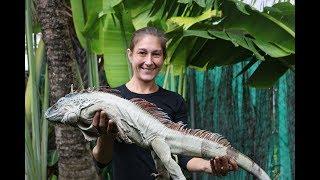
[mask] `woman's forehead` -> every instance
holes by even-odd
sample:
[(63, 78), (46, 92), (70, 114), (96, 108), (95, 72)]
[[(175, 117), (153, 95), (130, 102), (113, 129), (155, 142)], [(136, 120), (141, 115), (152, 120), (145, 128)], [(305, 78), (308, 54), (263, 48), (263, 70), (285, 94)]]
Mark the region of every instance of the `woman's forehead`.
[(145, 49), (150, 50), (150, 48), (154, 50), (158, 50), (156, 49), (162, 50), (161, 43), (160, 37), (159, 39), (158, 37), (151, 35), (145, 35), (141, 37), (140, 37), (135, 45), (135, 48), (138, 49)]

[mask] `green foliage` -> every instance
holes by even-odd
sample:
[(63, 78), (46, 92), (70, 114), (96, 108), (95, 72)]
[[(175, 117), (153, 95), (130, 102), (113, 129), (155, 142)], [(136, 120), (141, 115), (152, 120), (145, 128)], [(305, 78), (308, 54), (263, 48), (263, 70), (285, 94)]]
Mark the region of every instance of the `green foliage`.
[(48, 162), (48, 166), (52, 166), (56, 164), (58, 161), (58, 155), (57, 150), (50, 150), (48, 153), (48, 161), (47, 159)]
[[(263, 12), (258, 11), (243, 2), (235, 0), (215, 1), (180, 1), (157, 0), (153, 1), (114, 1), (110, 2), (100, 0), (99, 3), (86, 2), (85, 8), (87, 16), (84, 29), (82, 29), (83, 34), (88, 41), (92, 43), (96, 53), (103, 53), (106, 60), (105, 65), (106, 76), (113, 87), (126, 82), (130, 76), (130, 65), (127, 60), (125, 49), (126, 49), (130, 38), (130, 34), (136, 29), (148, 26), (155, 26), (166, 31), (169, 40), (168, 47), (168, 55), (165, 64), (174, 64), (174, 74), (178, 75), (180, 71), (188, 66), (199, 68), (205, 70), (220, 66), (232, 65), (249, 58), (253, 57), (261, 61), (267, 59), (271, 61), (279, 61), (284, 57), (293, 58), (295, 53), (294, 44), (295, 35), (294, 30), (294, 6), (288, 2), (284, 3), (278, 3), (270, 7), (265, 7)], [(263, 87), (258, 85), (264, 82), (258, 82), (261, 78), (255, 76), (260, 73), (254, 73), (247, 84), (256, 87)], [(267, 87), (271, 87), (276, 80), (272, 79), (275, 77), (279, 78), (282, 72), (276, 72), (277, 75), (268, 76), (266, 79), (270, 83), (264, 83)], [(273, 63), (264, 62), (274, 67), (279, 70)]]
[[(48, 89), (48, 83), (47, 70), (45, 70), (45, 83), (41, 86), (37, 86), (32, 82), (32, 77), (29, 77), (28, 83), (32, 86), (36, 86), (32, 91), (33, 92), (37, 91), (41, 91), (41, 96), (37, 95), (32, 99), (31, 104), (31, 110), (26, 111), (25, 122), (25, 144), (26, 150), (25, 148), (26, 157), (25, 155), (26, 165), (26, 173), (29, 179), (45, 179), (47, 176), (47, 159), (48, 129), (48, 125), (47, 121), (43, 117), (45, 111), (48, 107), (49, 94)], [(40, 106), (39, 102), (43, 102)], [(30, 114), (30, 117), (26, 116)], [(37, 113), (38, 115), (34, 114)]]
[[(45, 63), (44, 62), (44, 56), (45, 52), (44, 44), (42, 40), (41, 39), (36, 50), (34, 59), (33, 64), (35, 64), (35, 70), (34, 68), (35, 73), (35, 77), (33, 78), (37, 79), (32, 83), (31, 77), (28, 81), (26, 86), (25, 99), (25, 109), (26, 119), (29, 120), (28, 124), (30, 124), (31, 118), (31, 114), (32, 98), (32, 85), (37, 84), (35, 85), (39, 86), (41, 75), (42, 77), (45, 68), (44, 67)], [(39, 93), (40, 92), (36, 91), (36, 94), (39, 95)], [(33, 57), (28, 57), (31, 58)]]
[(270, 7), (265, 7), (263, 11), (265, 15), (266, 14), (267, 14), (273, 18), (278, 21), (279, 25), (280, 23), (284, 24), (282, 25), (285, 30), (286, 28), (288, 32), (294, 36), (296, 35), (294, 34), (295, 28), (295, 19), (293, 18), (291, 18), (295, 16), (295, 7), (291, 4), (288, 2), (280, 2)]
[(131, 67), (128, 61), (126, 52), (129, 47), (130, 39), (134, 29), (130, 15), (130, 11), (125, 10), (122, 4), (114, 7), (117, 13), (106, 14), (105, 25), (105, 33), (106, 35), (104, 41), (104, 56), (105, 62), (104, 66), (106, 74), (106, 76), (111, 87), (114, 87), (122, 84), (126, 82), (130, 79), (131, 75)]
[(289, 58), (292, 58), (287, 56), (279, 60), (270, 60), (262, 62), (260, 64), (251, 77), (247, 80), (246, 84), (250, 86), (253, 86), (259, 88), (268, 88), (275, 84), (280, 77), (290, 68), (285, 64), (282, 62), (288, 61)]
[[(210, 9), (204, 12), (200, 15), (196, 17), (172, 17), (167, 20), (167, 23), (171, 23), (176, 24), (179, 26), (184, 26), (182, 27), (186, 30), (190, 28), (191, 26), (195, 24), (213, 17), (221, 17), (221, 11), (214, 10), (210, 10)], [(173, 26), (172, 24), (171, 26)]]
[[(129, 80), (131, 76), (131, 70), (130, 65), (127, 60), (126, 53), (131, 35), (134, 30), (130, 11), (125, 9), (122, 1), (112, 1), (101, 0), (97, 1), (85, 1), (82, 5), (81, 1), (75, 1), (70, 5), (73, 7), (75, 19), (85, 19), (74, 25), (78, 33), (81, 32), (79, 36), (84, 38), (86, 43), (81, 43), (85, 47), (91, 47), (87, 50), (97, 54), (103, 54), (104, 60), (104, 66), (108, 82), (111, 87), (117, 86)], [(77, 8), (81, 3), (83, 8)], [(94, 62), (94, 58), (88, 61)], [(90, 70), (93, 67), (91, 62)]]
[(73, 20), (76, 33), (78, 38), (81, 45), (87, 52), (87, 56), (86, 57), (87, 61), (88, 77), (88, 82), (90, 87), (95, 86), (95, 87), (99, 86), (99, 80), (98, 71), (97, 58), (96, 54), (102, 54), (103, 52), (102, 46), (104, 41), (99, 38), (103, 33), (101, 26), (99, 26), (100, 22), (99, 19), (100, 14), (97, 14), (103, 9), (103, 1), (99, 0), (100, 1), (77, 1), (71, 0), (70, 2), (73, 15)]
[[(30, 87), (31, 99), (30, 108), (26, 107), (31, 111), (26, 114), (25, 123), (25, 141), (26, 145), (25, 147), (26, 159), (27, 165), (25, 171), (29, 179), (42, 179), (43, 176), (42, 171), (43, 167), (41, 161), (41, 143), (40, 139), (41, 135), (40, 129), (41, 125), (39, 115), (40, 114), (39, 109), (39, 100), (37, 94), (36, 95), (38, 85), (36, 80), (36, 72), (35, 61), (33, 47), (33, 38), (32, 40), (33, 31), (32, 27), (33, 25), (31, 17), (31, 0), (26, 0), (26, 8), (25, 12), (26, 22), (26, 36), (29, 68), (29, 77), (28, 81), (30, 81)], [(32, 129), (31, 134), (28, 130)], [(26, 119), (30, 117), (32, 119)]]
[(86, 40), (81, 32), (82, 29), (84, 29), (85, 21), (85, 16), (83, 11), (82, 11), (84, 7), (82, 1), (76, 0), (70, 0), (71, 8), (73, 16), (73, 21), (75, 28), (76, 26), (75, 30), (77, 35), (77, 37), (81, 45), (84, 49), (87, 49), (87, 44)]

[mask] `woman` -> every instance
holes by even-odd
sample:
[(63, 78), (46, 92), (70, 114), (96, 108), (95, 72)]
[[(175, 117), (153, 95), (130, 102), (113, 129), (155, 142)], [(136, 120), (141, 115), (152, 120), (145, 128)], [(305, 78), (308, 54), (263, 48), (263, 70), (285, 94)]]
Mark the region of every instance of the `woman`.
[[(156, 105), (169, 115), (172, 121), (176, 122), (181, 121), (186, 124), (187, 117), (186, 104), (183, 98), (179, 94), (164, 89), (155, 83), (155, 78), (161, 69), (166, 55), (166, 40), (164, 33), (153, 27), (147, 27), (136, 31), (133, 35), (130, 47), (127, 51), (128, 57), (133, 69), (133, 76), (127, 83), (116, 88), (120, 91), (122, 96), (127, 99), (138, 98), (142, 98)], [(129, 179), (155, 179), (151, 174), (156, 172), (154, 163), (150, 151), (142, 148), (134, 144), (125, 144), (117, 141), (113, 141), (112, 134), (116, 132), (117, 130), (112, 121), (108, 119), (106, 113), (102, 111), (95, 114), (93, 121), (93, 125), (101, 130), (108, 131), (102, 137), (98, 138), (96, 145), (93, 149), (93, 156), (98, 168), (104, 168), (112, 159), (113, 175), (113, 179), (118, 179), (122, 180)], [(226, 175), (227, 171), (237, 170), (238, 166), (233, 160), (226, 157), (219, 157), (209, 160), (193, 157), (195, 158), (178, 155), (178, 163), (182, 168), (192, 172), (204, 172), (219, 175)]]

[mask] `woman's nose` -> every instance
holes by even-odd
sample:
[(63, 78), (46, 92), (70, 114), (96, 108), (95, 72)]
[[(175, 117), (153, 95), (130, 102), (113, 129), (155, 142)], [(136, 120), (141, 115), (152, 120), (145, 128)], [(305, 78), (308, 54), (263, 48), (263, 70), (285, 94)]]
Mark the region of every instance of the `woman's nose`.
[(145, 64), (147, 65), (151, 65), (153, 63), (152, 60), (152, 56), (150, 55), (148, 55), (145, 60)]

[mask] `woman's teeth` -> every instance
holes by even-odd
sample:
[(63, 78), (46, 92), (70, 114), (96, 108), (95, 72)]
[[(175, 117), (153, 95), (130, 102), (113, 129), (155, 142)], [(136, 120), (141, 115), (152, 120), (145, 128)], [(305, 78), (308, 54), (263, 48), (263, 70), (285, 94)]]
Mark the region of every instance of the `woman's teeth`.
[(151, 71), (155, 69), (156, 68), (145, 68), (141, 67), (141, 69)]

